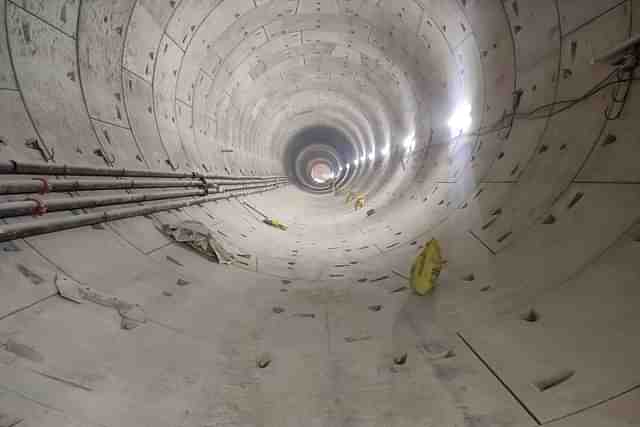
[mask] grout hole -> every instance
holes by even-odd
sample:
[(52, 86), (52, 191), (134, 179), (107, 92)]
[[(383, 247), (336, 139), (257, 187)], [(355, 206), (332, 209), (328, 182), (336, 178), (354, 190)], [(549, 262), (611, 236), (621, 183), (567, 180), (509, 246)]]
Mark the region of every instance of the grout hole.
[(543, 221), (542, 223), (546, 225), (550, 225), (555, 223), (556, 221), (555, 215), (549, 214)]
[(462, 277), (462, 280), (469, 282), (474, 281), (475, 279), (475, 277), (473, 273), (466, 275)]
[(367, 308), (371, 311), (376, 312), (377, 312), (381, 311), (383, 306), (381, 305), (372, 305)]
[(482, 292), (486, 292), (492, 289), (493, 288), (489, 285), (483, 287), (479, 290)]

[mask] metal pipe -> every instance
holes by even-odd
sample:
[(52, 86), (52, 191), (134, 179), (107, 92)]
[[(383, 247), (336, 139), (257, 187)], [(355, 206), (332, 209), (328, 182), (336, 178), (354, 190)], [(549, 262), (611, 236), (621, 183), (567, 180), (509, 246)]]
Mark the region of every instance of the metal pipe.
[[(0, 195), (18, 194), (39, 193), (81, 191), (104, 190), (148, 188), (168, 188), (191, 187), (203, 187), (203, 181), (190, 179), (186, 180), (163, 180), (159, 179), (149, 180), (118, 179), (90, 180), (83, 180), (55, 179), (51, 180), (37, 179), (23, 180), (0, 181)], [(216, 184), (207, 182), (209, 188), (216, 186)]]
[(225, 176), (210, 174), (202, 174), (195, 172), (176, 172), (152, 170), (125, 169), (85, 166), (61, 165), (50, 163), (39, 163), (21, 162), (13, 160), (0, 162), (0, 174), (54, 175), (89, 176), (132, 177), (167, 178), (201, 178), (227, 180), (244, 180), (248, 178), (255, 179), (283, 178), (280, 176), (264, 176), (260, 177), (236, 176)]
[[(150, 193), (128, 194), (124, 194), (104, 196), (94, 196), (73, 198), (43, 199), (30, 199), (12, 202), (0, 203), (0, 218), (12, 217), (30, 215), (38, 215), (49, 212), (89, 208), (94, 208), (104, 206), (145, 202), (149, 201), (173, 199), (187, 197), (200, 196), (204, 196), (209, 193), (202, 189), (193, 190), (167, 191)], [(261, 185), (243, 186), (242, 188), (228, 189), (223, 192), (241, 191), (265, 188), (277, 185), (278, 184), (263, 184)]]
[(191, 179), (173, 180), (164, 180), (160, 179), (146, 180), (124, 179), (82, 180), (60, 179), (46, 180), (42, 178), (36, 178), (28, 180), (20, 180), (0, 181), (0, 195), (44, 193), (55, 192), (87, 191), (102, 190), (128, 189), (145, 188), (175, 188), (202, 187), (206, 184), (207, 188), (215, 188), (219, 186), (241, 185), (254, 184), (275, 183), (284, 182), (281, 178), (258, 180), (250, 180), (239, 182), (214, 182), (210, 180), (195, 180)]
[(155, 205), (139, 206), (112, 210), (103, 212), (83, 214), (71, 217), (36, 220), (8, 225), (4, 225), (0, 224), (0, 242), (2, 242), (81, 227), (91, 225), (122, 219), (139, 216), (191, 206), (219, 200), (224, 200), (232, 198), (265, 192), (266, 190), (247, 191), (242, 194), (222, 196), (222, 195), (207, 196), (189, 200), (167, 202)]

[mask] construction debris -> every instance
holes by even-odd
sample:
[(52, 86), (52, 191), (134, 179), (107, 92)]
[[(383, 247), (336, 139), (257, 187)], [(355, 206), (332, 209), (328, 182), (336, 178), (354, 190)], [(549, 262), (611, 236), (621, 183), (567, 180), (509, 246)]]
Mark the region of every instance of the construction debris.
[(259, 210), (247, 202), (245, 200), (244, 205), (263, 218), (262, 221), (265, 224), (281, 230), (286, 232), (289, 227), (280, 221), (274, 218), (269, 217)]
[(57, 275), (55, 279), (55, 284), (60, 296), (66, 299), (80, 304), (88, 301), (105, 307), (115, 309), (121, 317), (121, 329), (130, 330), (135, 328), (147, 322), (147, 318), (145, 312), (139, 305), (126, 302), (114, 296), (110, 296), (86, 286), (84, 286), (63, 275)]
[(437, 240), (431, 239), (425, 246), (425, 247), (417, 257), (411, 269), (410, 280), (410, 286), (418, 295), (425, 295), (435, 286), (435, 282), (439, 276), (443, 267), (446, 263), (441, 254), (440, 246)]
[(220, 240), (214, 238), (210, 229), (201, 222), (190, 220), (174, 223), (162, 223), (158, 222), (156, 226), (160, 231), (177, 242), (181, 243), (191, 248), (207, 258), (212, 260), (221, 264), (231, 264), (234, 260), (234, 256), (231, 251), (227, 250)]

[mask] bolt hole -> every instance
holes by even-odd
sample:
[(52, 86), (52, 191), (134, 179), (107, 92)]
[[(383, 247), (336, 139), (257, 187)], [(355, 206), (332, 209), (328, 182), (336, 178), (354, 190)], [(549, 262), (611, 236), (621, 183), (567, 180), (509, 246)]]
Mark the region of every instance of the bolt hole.
[(602, 144), (602, 146), (607, 146), (612, 144), (616, 142), (617, 141), (617, 137), (616, 136), (612, 134), (608, 134)]
[(263, 355), (257, 360), (257, 364), (258, 368), (263, 369), (267, 368), (271, 363), (271, 358), (267, 355)]
[(493, 288), (489, 285), (483, 287), (479, 290), (482, 292), (487, 292)]
[(540, 318), (540, 316), (538, 312), (533, 309), (530, 309), (529, 311), (522, 315), (521, 319), (527, 322), (533, 323), (537, 322)]
[(571, 370), (563, 370), (554, 375), (544, 379), (534, 382), (534, 386), (541, 392), (548, 390), (561, 384), (567, 381), (575, 375), (575, 371)]
[(512, 235), (512, 233), (511, 231), (504, 234), (497, 239), (497, 242), (501, 243)]
[(462, 280), (469, 282), (474, 281), (475, 279), (475, 277), (473, 273), (466, 275), (462, 277)]
[(377, 312), (381, 311), (383, 306), (381, 305), (372, 305), (368, 307), (369, 310), (373, 312)]
[(554, 215), (550, 214), (543, 220), (543, 224), (548, 225), (554, 224), (556, 221), (556, 219)]
[(568, 209), (570, 209), (574, 207), (584, 196), (584, 193), (580, 192), (578, 192), (571, 201), (568, 206)]
[(402, 354), (402, 355), (394, 357), (394, 359), (393, 359), (395, 364), (400, 366), (406, 364), (408, 358), (408, 354), (406, 353)]

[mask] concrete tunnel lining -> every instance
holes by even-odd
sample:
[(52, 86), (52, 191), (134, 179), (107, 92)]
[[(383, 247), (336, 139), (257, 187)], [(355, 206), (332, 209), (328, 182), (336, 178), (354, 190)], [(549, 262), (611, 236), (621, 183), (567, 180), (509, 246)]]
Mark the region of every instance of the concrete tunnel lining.
[[(268, 176), (289, 176), (289, 185), (254, 194), (229, 190), (229, 197), (0, 243), (0, 426), (304, 426), (625, 427), (640, 425), (640, 347), (637, 342), (640, 235), (640, 153), (635, 51), (630, 51), (626, 67), (592, 62), (639, 32), (639, 0), (254, 0), (4, 0), (0, 12), (0, 163), (63, 165), (185, 174), (185, 191), (199, 194), (198, 176), (235, 177), (252, 184)], [(201, 221), (239, 255), (232, 266), (219, 265), (169, 240), (156, 228), (156, 221)], [(138, 177), (139, 187), (0, 195), (0, 209), (20, 200), (42, 205), (165, 192), (149, 184), (169, 177)], [(339, 182), (342, 190), (367, 194), (367, 209), (358, 211), (327, 189), (302, 189), (293, 178), (313, 162), (330, 158), (351, 166)], [(423, 298), (411, 293), (406, 279), (417, 252), (433, 237), (441, 243), (447, 263), (433, 292)], [(112, 204), (1, 218), (0, 233), (15, 226), (104, 215), (132, 204)], [(35, 177), (59, 186), (77, 180), (111, 182), (130, 178), (67, 174), (15, 174), (2, 171), (0, 189)], [(73, 302), (58, 295), (60, 281), (91, 289), (118, 303)], [(308, 137), (296, 147), (291, 141), (318, 126), (341, 135), (336, 146)], [(468, 104), (472, 115), (462, 134), (451, 134), (451, 114)], [(259, 211), (288, 225), (287, 232), (265, 225)], [(142, 311), (145, 321), (129, 329), (120, 322)], [(292, 161), (305, 148), (304, 163)], [(159, 205), (145, 200), (135, 207)]]

